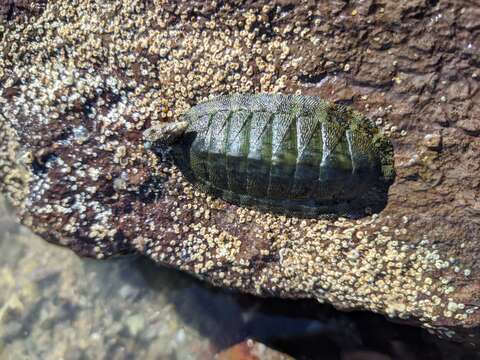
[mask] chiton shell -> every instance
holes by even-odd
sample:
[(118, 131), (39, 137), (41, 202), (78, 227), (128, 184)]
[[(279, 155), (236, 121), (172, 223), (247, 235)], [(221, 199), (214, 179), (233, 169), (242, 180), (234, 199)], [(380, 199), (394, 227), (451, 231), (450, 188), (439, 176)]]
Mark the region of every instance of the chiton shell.
[(354, 216), (381, 210), (386, 205), (387, 191), (394, 177), (393, 148), (388, 138), (369, 120), (359, 113), (346, 107), (334, 104), (312, 96), (269, 94), (243, 95), (236, 94), (217, 98), (200, 104), (187, 111), (182, 118), (189, 123), (187, 131), (173, 148), (174, 161), (188, 179), (203, 191), (237, 205), (257, 208), (268, 211), (304, 216), (333, 215)]

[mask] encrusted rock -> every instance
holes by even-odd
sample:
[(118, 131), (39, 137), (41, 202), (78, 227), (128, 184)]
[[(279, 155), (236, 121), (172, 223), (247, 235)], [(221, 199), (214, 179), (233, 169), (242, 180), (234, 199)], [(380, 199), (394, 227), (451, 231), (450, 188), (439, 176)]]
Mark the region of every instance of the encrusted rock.
[(431, 133), (425, 135), (422, 142), (425, 147), (431, 150), (439, 151), (441, 149), (442, 143), (442, 137), (440, 133)]
[[(443, 336), (475, 344), (480, 343), (478, 328), (480, 323), (478, 242), (480, 230), (480, 142), (475, 120), (479, 118), (479, 29), (473, 3), (459, 1), (404, 1), (366, 6), (356, 2), (308, 2), (285, 5), (283, 1), (258, 1), (248, 6), (244, 2), (128, 1), (104, 3), (57, 1), (27, 22), (17, 18), (1, 24), (0, 39), (0, 171), (1, 187), (16, 203), (22, 222), (47, 239), (70, 247), (81, 255), (102, 258), (118, 253), (137, 251), (162, 264), (188, 271), (214, 284), (264, 296), (313, 297), (342, 309), (370, 310), (426, 327)], [(175, 120), (180, 113), (209, 96), (233, 93), (275, 92), (314, 95), (330, 100), (341, 99), (374, 120), (393, 141), (397, 177), (389, 190), (387, 206), (381, 213), (356, 220), (304, 219), (268, 214), (238, 207), (194, 190), (181, 174), (146, 147), (142, 135), (154, 122)], [(422, 142), (427, 134), (442, 133), (442, 151), (426, 151)]]

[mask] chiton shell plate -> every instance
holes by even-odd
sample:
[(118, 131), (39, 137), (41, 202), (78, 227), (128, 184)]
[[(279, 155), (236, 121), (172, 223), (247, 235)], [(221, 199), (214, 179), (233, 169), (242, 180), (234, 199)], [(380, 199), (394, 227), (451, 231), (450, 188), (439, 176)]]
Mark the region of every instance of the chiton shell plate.
[(385, 206), (388, 187), (394, 179), (393, 150), (391, 142), (372, 122), (356, 111), (312, 96), (269, 94), (245, 95), (237, 94), (215, 98), (193, 107), (182, 116), (189, 124), (187, 131), (173, 148), (174, 160), (186, 177), (201, 190), (237, 205), (257, 208), (268, 211), (308, 216), (329, 215), (357, 216), (366, 212), (379, 211)]

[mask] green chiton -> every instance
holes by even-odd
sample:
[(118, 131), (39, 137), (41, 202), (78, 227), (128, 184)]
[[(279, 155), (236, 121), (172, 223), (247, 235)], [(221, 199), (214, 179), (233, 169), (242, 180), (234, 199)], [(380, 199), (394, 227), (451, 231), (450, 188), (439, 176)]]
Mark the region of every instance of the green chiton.
[(232, 204), (300, 216), (336, 215), (357, 217), (363, 214), (380, 211), (386, 204), (388, 188), (394, 179), (393, 150), (391, 142), (374, 124), (360, 113), (346, 107), (334, 104), (312, 96), (271, 94), (242, 95), (237, 94), (216, 98), (193, 107), (183, 115), (183, 120), (188, 122), (187, 130), (172, 147), (174, 161), (186, 177), (202, 191), (221, 198)]

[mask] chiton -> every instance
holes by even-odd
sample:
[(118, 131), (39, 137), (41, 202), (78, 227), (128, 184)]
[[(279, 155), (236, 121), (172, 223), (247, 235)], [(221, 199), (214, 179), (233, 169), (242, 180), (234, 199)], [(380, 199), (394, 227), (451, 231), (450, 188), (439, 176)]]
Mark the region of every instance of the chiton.
[(186, 130), (171, 147), (174, 160), (186, 178), (203, 191), (223, 199), (232, 204), (270, 211), (302, 216), (337, 215), (357, 217), (367, 213), (380, 211), (385, 206), (388, 189), (394, 178), (393, 149), (391, 142), (374, 124), (360, 113), (346, 107), (334, 104), (312, 96), (271, 94), (242, 95), (238, 94), (215, 98), (193, 107), (182, 116), (187, 125)]

